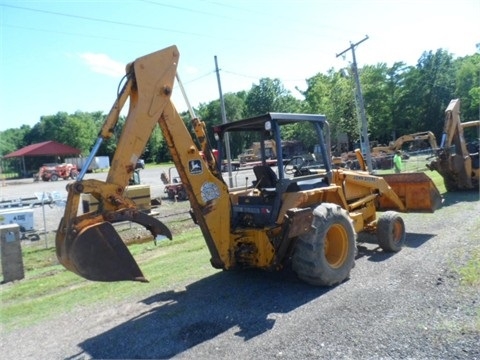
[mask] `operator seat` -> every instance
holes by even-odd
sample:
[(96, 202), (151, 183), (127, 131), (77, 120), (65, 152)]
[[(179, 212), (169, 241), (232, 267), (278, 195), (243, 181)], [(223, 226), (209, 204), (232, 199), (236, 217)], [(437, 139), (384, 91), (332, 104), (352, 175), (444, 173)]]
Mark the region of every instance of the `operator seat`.
[(277, 183), (278, 179), (276, 174), (270, 166), (266, 165), (259, 165), (253, 167), (253, 171), (256, 177), (256, 181), (254, 185), (257, 189), (270, 188), (275, 188)]

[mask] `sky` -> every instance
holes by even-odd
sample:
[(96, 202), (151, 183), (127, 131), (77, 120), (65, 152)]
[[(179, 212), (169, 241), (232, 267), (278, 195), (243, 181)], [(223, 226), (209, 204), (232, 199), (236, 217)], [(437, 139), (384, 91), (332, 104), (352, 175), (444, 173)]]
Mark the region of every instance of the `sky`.
[[(0, 131), (25, 125), (33, 126), (44, 116), (65, 112), (71, 114), (77, 111), (90, 112), (101, 111), (107, 114), (114, 103), (119, 84), (125, 72), (125, 65), (139, 57), (176, 44), (180, 53), (178, 72), (190, 104), (194, 107), (218, 99), (220, 95), (215, 63), (217, 57), (221, 87), (223, 94), (251, 89), (262, 78), (278, 78), (293, 95), (301, 99), (299, 90), (306, 90), (306, 79), (329, 70), (349, 67), (352, 62), (351, 45), (367, 39), (354, 48), (358, 66), (385, 63), (390, 66), (399, 61), (415, 66), (423, 52), (443, 49), (458, 57), (475, 54), (480, 40), (480, 0), (236, 0), (152, 0), (78, 1), (56, 0), (44, 1), (0, 0)], [(188, 110), (178, 84), (173, 90), (172, 100), (179, 111)], [(342, 57), (336, 55), (348, 49)]]

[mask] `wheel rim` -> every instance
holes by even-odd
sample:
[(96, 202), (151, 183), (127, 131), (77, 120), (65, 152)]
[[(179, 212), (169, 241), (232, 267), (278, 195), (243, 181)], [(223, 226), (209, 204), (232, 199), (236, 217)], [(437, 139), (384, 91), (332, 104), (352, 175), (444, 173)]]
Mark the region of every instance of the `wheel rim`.
[(401, 240), (403, 236), (403, 224), (401, 223), (402, 222), (398, 220), (393, 223), (392, 232), (392, 236), (394, 243), (399, 243)]
[(325, 252), (325, 257), (329, 265), (333, 268), (338, 268), (342, 266), (346, 259), (348, 254), (348, 238), (347, 234), (345, 230), (342, 226), (338, 225), (331, 226), (326, 235), (324, 248)]

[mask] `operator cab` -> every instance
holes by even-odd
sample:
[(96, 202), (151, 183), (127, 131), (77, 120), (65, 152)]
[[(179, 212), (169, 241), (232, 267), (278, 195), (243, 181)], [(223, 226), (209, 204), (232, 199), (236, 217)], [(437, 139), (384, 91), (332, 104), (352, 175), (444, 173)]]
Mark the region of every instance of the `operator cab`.
[[(312, 114), (268, 113), (263, 115), (219, 125), (213, 128), (215, 137), (218, 142), (219, 159), (225, 159), (227, 152), (224, 140), (228, 132), (230, 137), (244, 139), (244, 148), (255, 148), (259, 150), (257, 154), (260, 160), (242, 165), (246, 169), (251, 169), (256, 176), (251, 185), (242, 190), (231, 192), (232, 210), (233, 217), (232, 222), (233, 227), (240, 226), (250, 226), (255, 227), (274, 226), (278, 216), (282, 203), (285, 194), (313, 189), (330, 185), (331, 173), (330, 148), (326, 143), (325, 139), (329, 139), (329, 127), (325, 116)], [(265, 144), (273, 144), (273, 150), (268, 149)], [(239, 154), (244, 149), (235, 149)], [(233, 156), (239, 155), (234, 152)]]

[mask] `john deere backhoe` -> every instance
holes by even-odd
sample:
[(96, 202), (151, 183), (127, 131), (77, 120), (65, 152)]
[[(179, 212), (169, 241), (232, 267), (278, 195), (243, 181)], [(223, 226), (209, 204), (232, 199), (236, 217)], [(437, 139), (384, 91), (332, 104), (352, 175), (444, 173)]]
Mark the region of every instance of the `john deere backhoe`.
[[(255, 179), (241, 188), (229, 189), (224, 180), (218, 164), (209, 144), (204, 123), (192, 117), (193, 137), (170, 100), (179, 58), (177, 47), (173, 46), (137, 59), (126, 66), (126, 81), (101, 130), (90, 157), (93, 157), (101, 142), (112, 135), (123, 105), (129, 98), (129, 110), (106, 181), (83, 179), (83, 173), (68, 188), (68, 197), (65, 212), (58, 229), (56, 240), (57, 257), (66, 268), (90, 280), (105, 281), (132, 280), (147, 281), (120, 237), (113, 228), (112, 223), (127, 220), (141, 224), (151, 231), (154, 237), (161, 235), (172, 238), (169, 229), (158, 220), (138, 211), (133, 201), (124, 196), (129, 179), (154, 127), (159, 124), (190, 202), (192, 218), (200, 227), (211, 255), (211, 263), (215, 268), (224, 269), (256, 268), (268, 270), (278, 270), (290, 264), (301, 279), (313, 285), (334, 285), (346, 279), (354, 265), (357, 232), (364, 231), (376, 232), (380, 246), (387, 251), (399, 251), (406, 235), (404, 222), (397, 212), (389, 210), (377, 219), (376, 214), (377, 207), (395, 208), (401, 211), (413, 210), (432, 211), (439, 205), (439, 194), (430, 180), (423, 175), (413, 174), (408, 178), (385, 179), (364, 173), (331, 168), (328, 140), (328, 123), (323, 115), (272, 113), (215, 127), (214, 131), (220, 143), (227, 132), (242, 130), (259, 131), (263, 138), (273, 138), (277, 144), (278, 166), (277, 171), (267, 166), (254, 167)], [(281, 127), (295, 124), (311, 128), (317, 139), (321, 155), (317, 165), (311, 166), (293, 158), (283, 166), (281, 146)], [(90, 193), (97, 199), (100, 205), (97, 211), (78, 215), (79, 200), (82, 193)]]
[(479, 155), (478, 142), (475, 149), (469, 149), (465, 140), (464, 133), (464, 129), (470, 127), (477, 127), (477, 142), (479, 138), (480, 120), (466, 122), (462, 123), (460, 117), (460, 99), (452, 99), (445, 111), (445, 118), (443, 132), (440, 146), (436, 151), (436, 157), (427, 167), (432, 171), (436, 170), (443, 177), (445, 186), (447, 191), (470, 190), (479, 190), (479, 176), (480, 172), (479, 165)]

